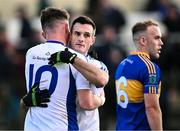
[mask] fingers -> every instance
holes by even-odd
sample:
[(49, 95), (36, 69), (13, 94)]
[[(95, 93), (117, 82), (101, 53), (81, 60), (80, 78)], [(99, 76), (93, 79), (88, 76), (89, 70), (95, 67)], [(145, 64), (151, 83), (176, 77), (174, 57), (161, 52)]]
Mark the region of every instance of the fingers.
[(57, 52), (53, 54), (51, 54), (50, 60), (52, 58), (56, 58)]
[(49, 106), (46, 104), (40, 104), (39, 107), (46, 108)]
[(48, 104), (46, 104), (50, 102), (50, 98), (47, 98), (41, 97), (41, 100), (39, 104), (37, 105), (40, 107), (48, 107)]
[(48, 104), (46, 103), (50, 102), (50, 97), (49, 93), (47, 89), (43, 89), (45, 90), (42, 90), (36, 94), (37, 105), (35, 106), (42, 107), (48, 107)]
[(50, 95), (48, 90), (47, 89), (43, 89), (45, 90), (42, 90), (38, 93), (40, 97), (45, 98), (50, 98)]
[(56, 63), (56, 61), (57, 53), (53, 53), (55, 54), (52, 54), (50, 58), (47, 60), (49, 60), (48, 64), (52, 66)]
[(50, 98), (43, 98), (41, 101), (41, 103), (46, 103), (50, 102)]
[(49, 61), (48, 63), (51, 67), (52, 65), (53, 67), (54, 63), (53, 61)]
[(46, 89), (42, 90), (40, 90), (39, 94), (42, 95), (44, 94), (48, 94), (50, 92)]
[(52, 66), (55, 64), (55, 58), (51, 58), (51, 57), (47, 60), (49, 60), (48, 64)]

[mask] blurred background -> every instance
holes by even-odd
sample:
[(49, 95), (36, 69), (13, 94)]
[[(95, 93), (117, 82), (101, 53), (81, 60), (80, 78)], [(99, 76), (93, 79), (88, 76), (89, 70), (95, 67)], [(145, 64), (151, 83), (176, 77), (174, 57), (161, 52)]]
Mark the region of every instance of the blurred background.
[(160, 59), (155, 62), (160, 66), (162, 74), (162, 90), (160, 100), (163, 116), (164, 129), (180, 129), (180, 104), (180, 33), (180, 0), (28, 0), (0, 0), (0, 130), (5, 129), (22, 130), (24, 122), (25, 114), (26, 112), (21, 109), (19, 103), (20, 99), (26, 92), (24, 71), (25, 57), (26, 51), (31, 47), (45, 41), (41, 35), (41, 28), (39, 18), (40, 10), (46, 7), (51, 6), (67, 9), (71, 15), (71, 21), (78, 16), (84, 14), (90, 16), (95, 21), (97, 28), (96, 42), (92, 49), (97, 51), (100, 60), (106, 64), (109, 70), (110, 80), (108, 84), (105, 88), (106, 98), (106, 102), (104, 106), (100, 108), (101, 130), (115, 130), (116, 114), (116, 99), (114, 77), (114, 73), (118, 64), (128, 55), (131, 50), (135, 49), (133, 42), (132, 43), (131, 30), (132, 27), (138, 20), (153, 19), (157, 20), (160, 24), (161, 29), (163, 33), (163, 37), (164, 45)]

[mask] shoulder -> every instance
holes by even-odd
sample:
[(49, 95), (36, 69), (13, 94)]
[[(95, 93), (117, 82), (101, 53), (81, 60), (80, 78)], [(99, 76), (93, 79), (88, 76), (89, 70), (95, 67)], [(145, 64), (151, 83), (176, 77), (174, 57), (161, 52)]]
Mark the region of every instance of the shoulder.
[(26, 53), (26, 55), (33, 53), (38, 52), (41, 50), (42, 50), (42, 46), (44, 46), (44, 44), (42, 42), (41, 44), (34, 46), (29, 49), (28, 50)]
[(78, 57), (85, 61), (87, 61), (86, 57), (82, 54), (70, 48), (67, 49), (72, 53), (78, 54), (77, 55)]
[(107, 66), (101, 61), (98, 60), (88, 55), (86, 57), (88, 63), (90, 63), (103, 70), (107, 72), (108, 72)]
[(148, 58), (144, 56), (139, 57), (141, 58), (142, 62), (143, 64), (144, 62), (144, 65), (148, 70), (149, 73), (155, 73), (157, 69), (158, 71), (159, 69), (159, 67)]

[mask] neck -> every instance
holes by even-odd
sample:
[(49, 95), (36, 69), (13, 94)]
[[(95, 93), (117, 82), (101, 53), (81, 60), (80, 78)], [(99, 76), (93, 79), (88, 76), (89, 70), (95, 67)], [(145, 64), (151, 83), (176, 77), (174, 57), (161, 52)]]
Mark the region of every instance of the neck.
[(60, 24), (58, 25), (57, 25), (54, 27), (50, 29), (48, 28), (45, 30), (44, 35), (46, 39), (47, 40), (51, 40), (58, 41), (64, 43), (65, 47), (67, 45), (68, 39), (68, 35), (69, 35), (65, 28)]
[(50, 37), (46, 40), (49, 41), (58, 41), (62, 43), (66, 46), (67, 45), (67, 41), (65, 39), (53, 37)]
[(67, 44), (67, 40), (65, 36), (67, 36), (65, 34), (57, 32), (58, 33), (54, 32), (50, 32), (52, 33), (48, 33), (46, 36), (46, 40), (49, 41), (58, 41), (64, 43), (65, 47)]

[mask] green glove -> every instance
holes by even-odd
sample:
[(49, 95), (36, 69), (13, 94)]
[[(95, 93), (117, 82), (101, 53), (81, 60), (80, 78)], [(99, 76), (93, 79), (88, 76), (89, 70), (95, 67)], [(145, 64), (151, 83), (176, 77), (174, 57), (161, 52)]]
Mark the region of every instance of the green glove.
[(72, 53), (67, 49), (69, 48), (65, 48), (65, 50), (64, 51), (60, 51), (53, 54), (51, 56), (48, 60), (49, 60), (49, 61), (48, 65), (49, 64), (52, 66), (58, 63), (62, 63), (60, 62), (65, 63), (69, 63), (73, 64), (74, 62), (74, 60), (77, 55), (78, 54)]
[(50, 96), (47, 89), (41, 90), (39, 88), (39, 83), (35, 83), (32, 87), (30, 91), (22, 98), (23, 102), (25, 105), (25, 106), (30, 107), (36, 106), (39, 107), (48, 107), (47, 103), (50, 102)]

